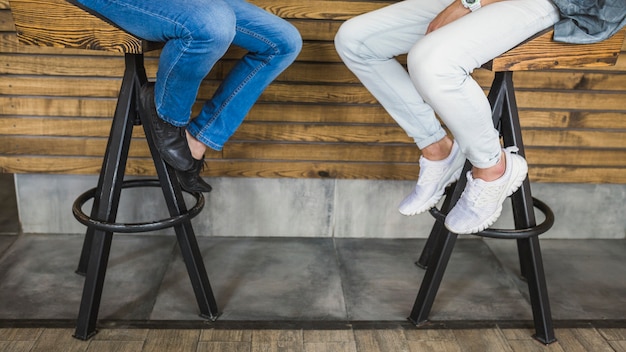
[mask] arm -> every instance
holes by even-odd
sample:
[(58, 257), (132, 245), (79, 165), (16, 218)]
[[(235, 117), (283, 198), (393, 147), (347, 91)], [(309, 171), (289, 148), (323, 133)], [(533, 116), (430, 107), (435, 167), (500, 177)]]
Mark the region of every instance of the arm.
[[(427, 34), (447, 24), (452, 22), (461, 17), (470, 13), (471, 11), (463, 6), (460, 0), (455, 0), (455, 1), (435, 17), (428, 27), (426, 34)], [(502, 0), (481, 0), (482, 5), (483, 7), (488, 5)]]

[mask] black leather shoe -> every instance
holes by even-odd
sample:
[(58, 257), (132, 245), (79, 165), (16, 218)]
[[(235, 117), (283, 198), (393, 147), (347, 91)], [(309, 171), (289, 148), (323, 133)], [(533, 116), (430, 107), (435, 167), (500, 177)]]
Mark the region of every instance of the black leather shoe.
[(193, 163), (193, 167), (189, 170), (183, 171), (176, 170), (176, 174), (178, 179), (181, 186), (185, 191), (192, 192), (210, 192), (213, 188), (200, 177), (200, 173), (204, 166), (204, 158), (200, 160), (194, 159)]
[(184, 171), (191, 169), (194, 165), (194, 160), (191, 154), (187, 141), (184, 127), (177, 127), (165, 121), (158, 116), (154, 101), (154, 83), (148, 83), (141, 88), (140, 95), (140, 103), (141, 113), (148, 117), (151, 122), (155, 135), (155, 144), (163, 160), (175, 169)]

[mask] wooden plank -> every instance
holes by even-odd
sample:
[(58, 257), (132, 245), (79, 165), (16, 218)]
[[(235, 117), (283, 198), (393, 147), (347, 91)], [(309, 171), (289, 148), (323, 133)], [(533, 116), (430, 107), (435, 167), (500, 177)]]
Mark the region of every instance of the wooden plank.
[(418, 162), (419, 154), (417, 146), (376, 144), (357, 144), (353, 145), (341, 144), (316, 144), (308, 143), (304, 144), (288, 143), (257, 143), (251, 142), (247, 143), (231, 142), (224, 147), (223, 154), (226, 159), (278, 160), (299, 160), (316, 161), (331, 160), (347, 162)]
[(346, 20), (360, 14), (373, 11), (387, 5), (392, 2), (372, 1), (337, 1), (312, 0), (304, 2), (297, 0), (283, 0), (279, 2), (272, 0), (251, 0), (250, 2), (266, 10), (283, 18), (290, 19), (339, 20)]
[(147, 352), (157, 352), (161, 351), (180, 352), (194, 351), (197, 347), (200, 333), (198, 330), (175, 330), (150, 330), (146, 339), (142, 351)]
[(519, 108), (548, 109), (570, 110), (593, 111), (591, 110), (609, 111), (618, 111), (622, 112), (626, 111), (626, 91), (614, 92), (603, 94), (599, 93), (595, 94), (588, 94), (584, 92), (568, 91), (538, 91), (516, 90), (516, 98)]
[[(0, 54), (0, 61), (4, 62), (0, 69), (0, 74), (24, 75), (69, 76), (89, 77), (96, 85), (98, 78), (108, 77), (115, 78), (121, 78), (124, 70), (124, 60), (120, 57), (77, 56), (73, 57), (54, 55), (42, 55), (36, 56), (28, 55)], [(626, 74), (613, 72), (599, 73), (586, 73), (582, 71), (542, 71), (540, 72), (520, 72), (515, 75), (515, 88), (520, 89), (534, 89), (571, 90), (588, 91), (592, 90), (605, 91), (623, 91), (626, 86)], [(341, 63), (295, 62), (277, 78), (277, 82), (304, 82), (333, 84), (338, 83), (361, 85), (358, 79)], [(222, 80), (235, 64), (235, 60), (220, 60), (206, 78), (212, 80)], [(494, 75), (490, 72), (485, 70), (478, 70), (473, 73), (474, 78), (487, 90), (490, 85)], [(148, 75), (152, 80), (156, 73), (158, 63), (156, 59), (147, 59), (146, 66)]]
[(37, 340), (34, 346), (30, 351), (33, 352), (46, 352), (58, 350), (69, 352), (81, 352), (87, 350), (88, 344), (87, 344), (72, 337), (73, 329), (45, 329)]
[(304, 352), (302, 330), (280, 330), (269, 329), (265, 330), (253, 330), (252, 335), (252, 346), (251, 344), (252, 351), (278, 351), (282, 350), (296, 352)]
[(471, 330), (461, 329), (453, 331), (455, 336), (459, 341), (463, 341), (463, 348), (471, 351), (512, 351), (512, 349), (499, 329), (493, 329)]
[(120, 352), (130, 352), (141, 351), (144, 343), (144, 341), (110, 341), (97, 340), (89, 342), (89, 352), (107, 352), (111, 351)]
[[(0, 154), (10, 156), (30, 155), (47, 156), (84, 156), (103, 157), (106, 149), (107, 142), (107, 138), (96, 138), (76, 137), (72, 138), (52, 137), (12, 136), (3, 136), (0, 146)], [(129, 157), (150, 157), (150, 152), (147, 143), (143, 137), (132, 140), (129, 152)], [(206, 153), (208, 157), (213, 157), (213, 153)], [(218, 157), (222, 154), (215, 152), (214, 154)]]
[(105, 329), (99, 329), (97, 334), (91, 339), (95, 340), (118, 341), (144, 341), (147, 337), (149, 330), (147, 329), (137, 329), (115, 328), (109, 328)]
[(554, 30), (550, 28), (492, 60), (485, 67), (493, 71), (512, 71), (537, 70), (554, 68), (581, 67), (607, 66), (615, 64), (624, 42), (625, 31), (620, 31), (612, 37), (599, 43), (587, 44), (578, 44), (560, 43), (553, 41)]
[(529, 177), (532, 182), (561, 183), (581, 183), (604, 184), (626, 184), (626, 173), (624, 168), (600, 168), (602, 167), (587, 168), (563, 166), (531, 166), (529, 172)]
[(354, 331), (356, 346), (358, 351), (369, 352), (398, 351), (396, 352), (410, 352), (410, 348), (402, 330), (396, 329), (390, 329), (386, 330), (356, 330)]
[(143, 41), (121, 30), (117, 27), (90, 13), (64, 0), (10, 0), (11, 9), (20, 42), (28, 45), (56, 47), (111, 51), (125, 53), (141, 53), (144, 49)]
[(0, 114), (12, 118), (20, 116), (59, 117), (98, 117), (111, 119), (114, 113), (117, 102), (115, 98), (105, 99), (85, 99), (81, 97), (66, 97), (24, 96), (4, 96), (0, 95)]
[(457, 352), (463, 350), (461, 345), (462, 341), (458, 341), (452, 330), (444, 329), (415, 329), (413, 330), (407, 330), (404, 332), (411, 351), (444, 351)]
[(351, 143), (403, 143), (413, 145), (413, 140), (409, 138), (403, 130), (396, 125), (387, 126), (383, 125), (336, 125), (314, 124), (285, 124), (251, 123), (243, 123), (231, 140), (246, 141), (266, 141), (279, 142), (283, 141), (304, 142)]
[[(3, 142), (0, 146), (0, 154), (7, 156), (21, 156), (36, 155), (41, 157), (48, 156), (84, 156), (103, 157), (106, 145), (106, 139), (82, 138), (84, 137), (72, 138), (22, 137), (3, 137)], [(548, 148), (526, 147), (526, 154), (528, 162), (534, 167), (541, 165), (549, 166), (564, 165), (571, 167), (607, 167), (626, 168), (626, 150), (600, 149)], [(141, 139), (137, 139), (132, 142), (129, 153), (130, 157), (150, 158), (150, 154), (145, 141)], [(222, 152), (208, 151), (205, 155), (208, 162), (217, 159), (228, 159), (234, 162), (239, 158), (224, 158)], [(329, 147), (336, 149), (336, 153), (340, 153), (346, 149), (359, 148), (348, 145), (336, 145)], [(284, 162), (290, 160), (276, 154), (274, 158), (267, 157), (263, 160)], [(395, 160), (380, 160), (371, 162), (400, 162), (415, 163), (412, 153), (409, 157), (414, 160), (399, 161)], [(310, 159), (309, 155), (296, 153), (293, 159), (300, 160)], [(333, 158), (324, 159), (321, 155), (319, 161), (331, 162), (337, 160)], [(335, 156), (334, 152), (326, 155)], [(309, 148), (302, 148), (306, 152)]]
[(252, 344), (249, 342), (199, 342), (197, 348), (193, 350), (196, 352), (245, 352), (252, 351)]
[(520, 122), (523, 128), (539, 127), (546, 128), (557, 129), (561, 128), (588, 129), (615, 129), (617, 130), (626, 128), (626, 120), (623, 112), (601, 112), (579, 111), (566, 111), (552, 110), (548, 111), (534, 110), (519, 110)]
[[(113, 98), (117, 96), (121, 80), (97, 80), (98, 84), (87, 78), (32, 77), (28, 76), (0, 76), (0, 94), (8, 95), (71, 96), (77, 96), (97, 98)], [(348, 104), (378, 104), (377, 100), (364, 87), (357, 85), (350, 85), (290, 84), (282, 82), (274, 82), (262, 93), (259, 102), (289, 102), (331, 104), (335, 103)], [(585, 92), (571, 91), (534, 91), (518, 89), (515, 94), (519, 108), (574, 110), (626, 111), (626, 91), (589, 94)], [(215, 81), (205, 81), (202, 85), (197, 98), (201, 101), (209, 99), (219, 84)]]
[(626, 328), (601, 328), (603, 329), (598, 329), (599, 332), (603, 337), (604, 338), (609, 341), (625, 341), (626, 343)]
[[(348, 122), (383, 124), (391, 124), (395, 123), (379, 105), (302, 104), (294, 103), (265, 103), (261, 102), (254, 105), (246, 119), (248, 121), (287, 122), (350, 123)], [(88, 117), (111, 119), (114, 113), (116, 102), (115, 98), (105, 99), (86, 99), (67, 97), (2, 96), (0, 97), (0, 115), (4, 115), (8, 118), (15, 118), (21, 116), (31, 117), (35, 116), (44, 117)], [(201, 102), (194, 107), (194, 114), (200, 110)]]
[(375, 124), (394, 124), (395, 122), (380, 105), (350, 105), (328, 104), (269, 103), (260, 102), (253, 107), (246, 119), (250, 121), (289, 122), (343, 123), (354, 122), (366, 124), (372, 123)]
[[(284, 123), (294, 122), (311, 123), (349, 123), (394, 125), (394, 121), (380, 105), (346, 105), (316, 104), (312, 105), (293, 103), (261, 103), (254, 105), (245, 121), (260, 121)], [(67, 97), (0, 96), (0, 114), (8, 118), (17, 118), (21, 115), (31, 117), (35, 116), (54, 117), (98, 117), (110, 119), (114, 112), (116, 102), (115, 98), (98, 100)], [(520, 121), (523, 128), (549, 128), (554, 129), (563, 128), (586, 129), (626, 129), (626, 120), (622, 112), (546, 110), (522, 110), (520, 112)], [(201, 107), (201, 102), (194, 107), (194, 113), (198, 112)]]
[(13, 328), (0, 328), (0, 341), (33, 341), (37, 340), (43, 331), (43, 328), (19, 328), (21, 329)]
[[(420, 167), (415, 163), (330, 162), (300, 161), (277, 162), (258, 160), (211, 160), (208, 168), (202, 176), (217, 177), (253, 177), (274, 178), (278, 177), (299, 178), (328, 178), (351, 179), (389, 180), (416, 180)], [(7, 173), (39, 173), (62, 174), (98, 174), (102, 163), (102, 158), (96, 157), (49, 157), (25, 156), (17, 158), (4, 156), (0, 156), (0, 172)], [(529, 176), (532, 182), (561, 183), (626, 184), (626, 174), (623, 167), (591, 167), (587, 168), (579, 167), (530, 165)], [(127, 170), (127, 175), (138, 176), (155, 176), (152, 160), (147, 158), (130, 158)]]
[(595, 130), (543, 130), (525, 129), (523, 133), (524, 144), (531, 146), (542, 146), (588, 148), (624, 148), (626, 143), (626, 131), (616, 130), (617, 131)]
[[(601, 72), (591, 72), (579, 70), (562, 71), (525, 71), (515, 72), (513, 76), (514, 80), (514, 85), (516, 89), (523, 89), (542, 90), (546, 89), (553, 90), (603, 91), (623, 91), (626, 86), (626, 74), (619, 72), (612, 72), (609, 70)], [(472, 75), (485, 89), (489, 88), (493, 79), (493, 73), (485, 70), (476, 70)], [(595, 92), (585, 92), (592, 94)]]
[(571, 167), (619, 167), (626, 168), (626, 148), (621, 150), (609, 149), (591, 149), (565, 148), (561, 147), (553, 148), (540, 148), (539, 147), (526, 147), (526, 157), (529, 163), (534, 167), (541, 165), (567, 165)]
[(577, 351), (612, 352), (614, 351), (608, 342), (604, 340), (597, 330), (593, 329), (555, 329), (555, 334), (558, 338), (559, 343), (565, 351)]
[[(211, 160), (207, 169), (203, 172), (203, 176), (216, 177), (254, 177), (275, 178), (279, 177), (298, 178), (329, 178), (352, 179), (398, 180), (416, 180), (419, 169), (418, 164), (335, 162), (323, 162), (293, 161), (283, 162), (255, 160)], [(102, 157), (43, 157), (30, 155), (19, 158), (0, 156), (0, 172), (7, 173), (38, 173), (61, 174), (98, 174), (102, 163)], [(129, 158), (126, 174), (132, 176), (154, 176), (155, 172), (152, 159), (146, 158)]]
[(204, 341), (237, 342), (250, 342), (252, 339), (252, 331), (248, 330), (239, 330), (235, 329), (231, 330), (213, 329), (203, 329), (200, 336), (199, 341)]
[[(4, 63), (0, 68), (0, 74), (25, 75), (60, 76), (89, 77), (95, 85), (99, 79), (108, 78), (116, 78), (121, 79), (124, 71), (124, 61), (122, 57), (78, 56), (71, 57), (59, 55), (32, 55), (0, 54), (0, 61)], [(309, 82), (335, 84), (336, 83), (359, 84), (358, 79), (341, 63), (329, 63), (295, 62), (278, 77), (276, 81), (299, 82)], [(235, 64), (235, 60), (220, 60), (216, 64), (205, 79), (214, 80), (223, 80)], [(154, 59), (147, 59), (145, 63), (147, 75), (151, 80), (155, 78), (158, 61)]]
[(15, 28), (12, 16), (10, 11), (2, 10), (0, 10), (0, 31), (15, 31)]

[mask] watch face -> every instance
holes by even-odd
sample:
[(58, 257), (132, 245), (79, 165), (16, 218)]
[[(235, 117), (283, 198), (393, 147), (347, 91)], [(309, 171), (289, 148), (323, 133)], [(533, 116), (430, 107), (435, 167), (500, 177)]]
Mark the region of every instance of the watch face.
[(472, 4), (476, 3), (477, 0), (465, 0), (465, 1), (468, 5), (472, 5)]

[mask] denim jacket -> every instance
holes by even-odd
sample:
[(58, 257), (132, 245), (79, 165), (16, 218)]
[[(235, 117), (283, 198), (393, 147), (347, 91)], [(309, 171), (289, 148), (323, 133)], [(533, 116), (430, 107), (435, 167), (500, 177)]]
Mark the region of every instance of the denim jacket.
[(626, 25), (626, 0), (553, 0), (553, 3), (559, 8), (561, 15), (561, 20), (554, 27), (554, 40), (563, 42), (584, 44), (589, 43), (598, 42), (608, 38), (614, 34)]

